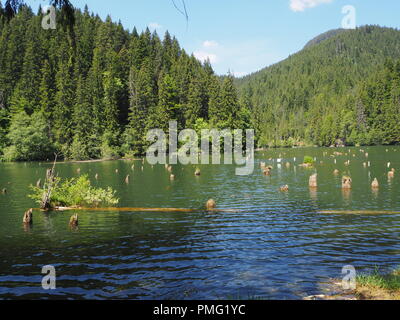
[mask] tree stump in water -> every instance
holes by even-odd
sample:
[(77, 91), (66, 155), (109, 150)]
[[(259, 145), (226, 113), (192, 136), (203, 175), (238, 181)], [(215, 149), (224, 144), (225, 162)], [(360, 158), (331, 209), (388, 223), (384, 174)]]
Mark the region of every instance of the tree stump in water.
[(310, 176), (309, 181), (309, 187), (312, 188), (317, 188), (318, 184), (317, 183), (317, 174), (312, 174), (314, 175)]
[(55, 176), (54, 165), (52, 169), (48, 169), (46, 173), (46, 178), (44, 186), (45, 189), (43, 195), (40, 207), (41, 209), (46, 210), (51, 208), (51, 203), (50, 205), (52, 191), (56, 186), (57, 181)]
[(212, 199), (211, 199), (207, 201), (206, 206), (207, 210), (211, 210), (216, 208), (216, 202)]
[(33, 222), (33, 217), (32, 212), (33, 214), (33, 210), (32, 208), (30, 209), (29, 210), (25, 212), (23, 219), (23, 223), (26, 224), (27, 224), (31, 225)]
[(342, 189), (351, 189), (352, 187), (352, 179), (350, 177), (346, 176), (345, 175), (342, 179)]
[(280, 191), (282, 192), (286, 192), (289, 191), (289, 186), (287, 185), (280, 187)]
[(377, 179), (378, 178), (375, 178), (372, 183), (371, 186), (373, 189), (378, 189), (379, 187), (379, 183)]
[(79, 223), (78, 218), (78, 214), (75, 214), (71, 216), (69, 223), (70, 227), (77, 227)]

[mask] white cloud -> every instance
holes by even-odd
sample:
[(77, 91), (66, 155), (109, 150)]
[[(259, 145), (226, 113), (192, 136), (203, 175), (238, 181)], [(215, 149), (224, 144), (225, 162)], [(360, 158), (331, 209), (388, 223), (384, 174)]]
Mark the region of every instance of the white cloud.
[(210, 62), (211, 63), (215, 63), (219, 60), (218, 59), (217, 55), (212, 53), (201, 51), (196, 51), (193, 53), (196, 58), (201, 61), (204, 62), (208, 59)]
[(154, 22), (152, 22), (148, 24), (149, 29), (152, 31), (159, 29), (162, 29), (163, 28), (162, 25), (158, 24), (160, 23)]
[(330, 3), (334, 0), (290, 0), (290, 9), (296, 12), (303, 11), (308, 8), (312, 8), (324, 3)]
[(219, 46), (218, 42), (217, 42), (213, 40), (207, 40), (203, 42), (203, 47), (208, 48), (215, 47)]
[[(264, 37), (261, 39), (256, 39), (241, 41), (242, 42), (235, 41), (220, 43), (218, 43), (215, 47), (216, 41), (203, 41), (198, 44), (198, 48), (193, 53), (196, 58), (203, 62), (209, 59), (216, 73), (221, 75), (225, 74), (229, 71), (237, 77), (241, 77), (265, 67), (271, 64), (282, 60), (285, 57), (271, 49), (277, 46), (269, 40)], [(212, 42), (214, 46), (209, 46)]]

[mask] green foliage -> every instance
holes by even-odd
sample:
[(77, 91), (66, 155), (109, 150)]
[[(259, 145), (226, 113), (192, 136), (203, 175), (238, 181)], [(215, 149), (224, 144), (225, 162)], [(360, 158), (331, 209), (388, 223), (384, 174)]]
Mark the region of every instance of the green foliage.
[(258, 145), (280, 146), (293, 145), (301, 143), (323, 146), (329, 146), (343, 143), (349, 145), (395, 144), (400, 142), (399, 124), (399, 63), (389, 62), (400, 57), (400, 30), (366, 25), (355, 30), (335, 30), (325, 33), (309, 42), (304, 49), (279, 63), (236, 81), (241, 97), (246, 97), (252, 106), (252, 124), (256, 131)]
[[(177, 120), (179, 129), (198, 127), (198, 120), (202, 119), (208, 128), (210, 120), (222, 127), (228, 126), (233, 129), (249, 127), (249, 110), (240, 105), (232, 77), (221, 79), (215, 75), (209, 63), (202, 63), (181, 49), (178, 41), (167, 32), (163, 39), (147, 29), (139, 34), (135, 29), (131, 32), (125, 30), (121, 24), (113, 22), (109, 16), (103, 21), (97, 16), (90, 14), (87, 8), (83, 11), (75, 10), (73, 31), (60, 28), (53, 30), (43, 30), (40, 23), (41, 15), (35, 15), (29, 7), (25, 6), (15, 11), (15, 15), (11, 20), (0, 20), (0, 150), (7, 150), (6, 160), (21, 160), (46, 159), (50, 146), (65, 159), (80, 160), (140, 155), (144, 154), (149, 144), (146, 140), (146, 134), (149, 129), (168, 129), (169, 121)], [(42, 130), (41, 142), (36, 145), (36, 153), (33, 157), (22, 153), (31, 151), (20, 147), (21, 141), (29, 138), (16, 138), (17, 124), (26, 125), (27, 121), (17, 121), (16, 115), (26, 114), (30, 116), (40, 112), (42, 116), (41, 127), (46, 123), (46, 130)], [(59, 2), (57, 8), (62, 9), (63, 5)], [(218, 98), (212, 99), (214, 93)], [(25, 128), (19, 128), (23, 133)]]
[(54, 147), (49, 136), (49, 127), (42, 113), (40, 111), (35, 113), (30, 116), (23, 111), (12, 116), (9, 132), (7, 135), (7, 139), (11, 142), (11, 146), (4, 149), (4, 159), (8, 161), (30, 161), (48, 159), (52, 157), (54, 151)]
[(361, 274), (356, 277), (357, 284), (359, 285), (384, 289), (391, 290), (400, 290), (400, 268), (389, 274), (384, 274), (380, 273), (378, 268), (375, 268), (374, 272), (370, 274)]
[(313, 165), (314, 163), (314, 159), (310, 156), (306, 156), (308, 155), (304, 156), (303, 164), (304, 162), (304, 164), (308, 164)]
[[(56, 188), (52, 192), (50, 202), (52, 207), (62, 206), (67, 207), (71, 207), (76, 206), (80, 207), (84, 206), (97, 207), (101, 206), (104, 207), (118, 204), (119, 200), (115, 195), (116, 192), (109, 187), (106, 189), (96, 188), (92, 187), (89, 179), (87, 175), (85, 175), (78, 178), (73, 178), (62, 182), (60, 178), (57, 178)], [(43, 196), (43, 189), (39, 188), (35, 186), (31, 186), (32, 194), (28, 196), (40, 204)]]

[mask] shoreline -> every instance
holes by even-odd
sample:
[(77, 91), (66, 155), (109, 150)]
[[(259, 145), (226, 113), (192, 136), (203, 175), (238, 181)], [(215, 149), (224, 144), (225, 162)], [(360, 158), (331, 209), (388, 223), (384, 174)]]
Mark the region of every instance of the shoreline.
[[(364, 148), (387, 147), (385, 148), (391, 147), (395, 148), (396, 147), (400, 147), (400, 145), (383, 145), (361, 146), (334, 146), (336, 147), (328, 146), (317, 146), (313, 145), (301, 146), (292, 146), (286, 147), (282, 146), (278, 147), (258, 148), (253, 149), (256, 152), (260, 152), (275, 151), (278, 149), (282, 149), (286, 150), (293, 149), (333, 149), (356, 148)], [(114, 161), (142, 161), (146, 156), (146, 154), (142, 155), (132, 158), (131, 157), (111, 158), (91, 159), (85, 160), (66, 160), (58, 161), (57, 164), (84, 163), (92, 163)], [(0, 164), (2, 163), (6, 163), (10, 164), (15, 163), (52, 163), (53, 160), (47, 160), (21, 161), (6, 161), (0, 160)], [(220, 154), (223, 155), (223, 153)]]

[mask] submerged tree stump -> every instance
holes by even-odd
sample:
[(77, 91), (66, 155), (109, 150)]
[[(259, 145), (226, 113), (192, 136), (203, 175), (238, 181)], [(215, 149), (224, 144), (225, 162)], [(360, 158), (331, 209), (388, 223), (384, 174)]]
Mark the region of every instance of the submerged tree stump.
[(70, 227), (77, 227), (79, 223), (78, 216), (78, 214), (75, 214), (71, 216), (69, 223)]
[(209, 199), (211, 200), (208, 200), (206, 204), (206, 208), (207, 210), (211, 210), (216, 208), (216, 203), (213, 199)]
[(42, 200), (40, 206), (41, 210), (47, 210), (51, 208), (51, 195), (53, 191), (57, 184), (57, 178), (55, 174), (55, 167), (57, 159), (57, 155), (55, 155), (55, 159), (52, 168), (47, 170), (46, 175), (45, 183), (44, 184), (44, 190)]
[(289, 186), (287, 185), (280, 187), (280, 191), (282, 192), (286, 192), (289, 191)]
[(30, 209), (29, 210), (25, 212), (23, 219), (23, 223), (26, 224), (27, 224), (31, 225), (33, 222), (33, 217), (32, 212), (33, 214), (33, 210), (32, 208)]
[(352, 188), (352, 179), (348, 176), (343, 176), (342, 181), (342, 189), (347, 189), (347, 190)]
[(318, 184), (317, 183), (317, 174), (314, 174), (310, 176), (309, 181), (309, 187), (312, 188), (317, 188)]
[(378, 189), (379, 187), (379, 183), (377, 179), (378, 178), (375, 178), (372, 183), (371, 186), (373, 189)]

